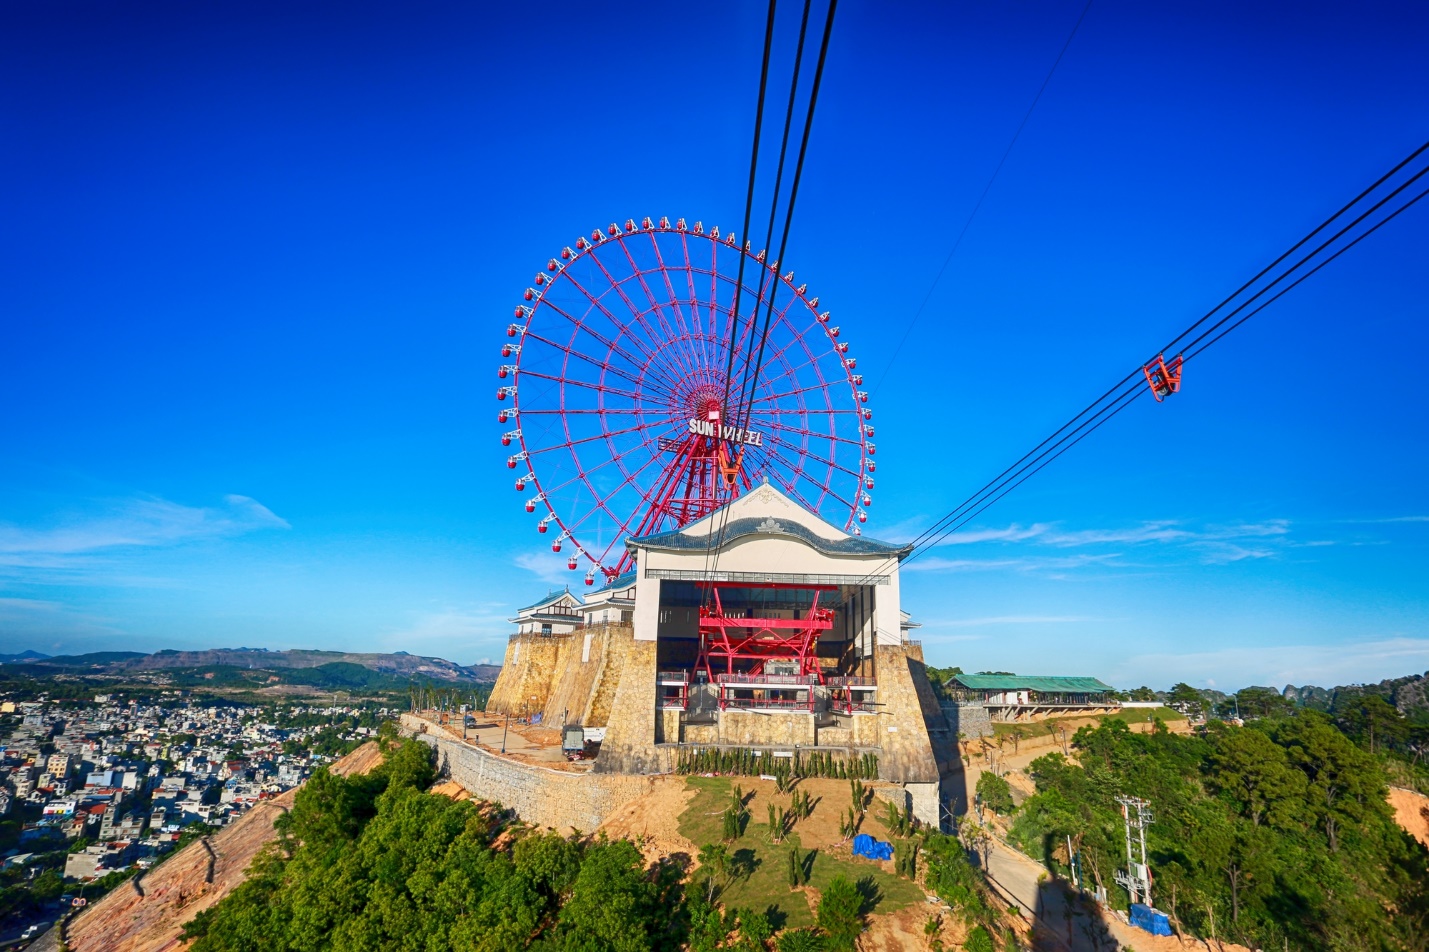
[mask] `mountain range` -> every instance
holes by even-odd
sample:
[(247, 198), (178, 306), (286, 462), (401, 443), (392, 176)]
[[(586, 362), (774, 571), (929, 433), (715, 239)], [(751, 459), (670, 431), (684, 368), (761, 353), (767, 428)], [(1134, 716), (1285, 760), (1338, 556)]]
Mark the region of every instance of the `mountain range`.
[(98, 652), (79, 655), (47, 657), (31, 650), (15, 655), (0, 655), (0, 663), (25, 666), (38, 674), (46, 672), (110, 676), (178, 669), (213, 668), (267, 670), (296, 670), (320, 668), (332, 665), (357, 666), (391, 678), (466, 684), (493, 683), (501, 669), (496, 665), (465, 666), (440, 658), (413, 655), (405, 652), (375, 653), (305, 650), (232, 649), (220, 648), (196, 651), (164, 650), (150, 654), (138, 652)]

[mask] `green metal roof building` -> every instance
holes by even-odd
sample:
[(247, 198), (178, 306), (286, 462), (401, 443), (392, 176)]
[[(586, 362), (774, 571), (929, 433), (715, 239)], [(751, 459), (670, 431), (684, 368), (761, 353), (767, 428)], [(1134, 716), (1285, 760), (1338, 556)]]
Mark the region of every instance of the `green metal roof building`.
[(1115, 689), (1093, 677), (1069, 676), (1031, 676), (996, 674), (959, 674), (947, 681), (948, 694), (959, 700), (980, 701), (990, 706), (1025, 707), (1103, 707), (1113, 703), (1107, 694)]

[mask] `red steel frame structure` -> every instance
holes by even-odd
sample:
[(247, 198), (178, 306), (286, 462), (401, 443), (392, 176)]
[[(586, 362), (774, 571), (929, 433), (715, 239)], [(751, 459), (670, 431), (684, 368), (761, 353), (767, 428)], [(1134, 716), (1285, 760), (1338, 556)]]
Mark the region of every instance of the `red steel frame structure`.
[[(623, 540), (683, 527), (721, 507), (764, 476), (801, 505), (856, 534), (867, 516), (875, 469), (872, 416), (848, 343), (793, 273), (716, 228), (647, 218), (596, 230), (550, 260), (525, 291), (501, 351), (498, 422), (516, 426), (502, 434), (518, 493), (534, 490), (524, 505), (528, 512), (542, 511), (538, 532), (554, 526), (553, 552), (569, 547), (568, 568), (577, 569), (580, 556), (588, 562), (587, 585), (599, 574), (612, 579), (632, 568)], [(766, 313), (770, 316), (763, 369), (751, 392), (741, 396), (741, 380), (760, 343), (757, 334)], [(742, 254), (744, 277), (736, 324), (735, 287)], [(733, 375), (726, 382), (731, 340), (734, 344)]]
[[(838, 591), (837, 586), (803, 586), (768, 583), (758, 585), (745, 582), (711, 582), (710, 586), (713, 603), (711, 607), (701, 606), (699, 617), (700, 648), (696, 666), (714, 682), (722, 676), (732, 676), (738, 674), (763, 675), (765, 663), (771, 660), (795, 660), (798, 665), (798, 677), (805, 680), (812, 674), (821, 685), (825, 679), (816, 654), (817, 641), (821, 633), (834, 627), (834, 611), (818, 605), (821, 593)], [(813, 601), (804, 618), (797, 619), (726, 616), (720, 597), (721, 589), (752, 588), (815, 590)], [(735, 662), (752, 662), (748, 671), (735, 672)], [(715, 664), (723, 662), (724, 672), (715, 672)]]

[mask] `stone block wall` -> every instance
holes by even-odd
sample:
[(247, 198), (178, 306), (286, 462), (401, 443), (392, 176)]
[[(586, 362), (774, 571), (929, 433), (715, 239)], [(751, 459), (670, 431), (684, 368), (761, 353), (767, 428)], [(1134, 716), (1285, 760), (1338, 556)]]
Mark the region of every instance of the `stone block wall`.
[(655, 773), (662, 769), (656, 749), (656, 641), (635, 640), (632, 627), (611, 630), (608, 648), (609, 654), (622, 656), (623, 660), (606, 725), (607, 732), (593, 769), (600, 773)]
[(960, 734), (966, 739), (974, 739), (993, 735), (992, 721), (985, 705), (981, 702), (956, 702), (942, 705), (943, 717), (954, 737)]
[(916, 675), (926, 683), (921, 663), (909, 658), (904, 645), (875, 645), (875, 666), (878, 682), (878, 696), (883, 712), (878, 718), (881, 753), (879, 759), (879, 779), (897, 783), (939, 783), (940, 773), (915, 679), (914, 665), (918, 670)]
[(645, 776), (599, 775), (554, 770), (509, 759), (465, 743), (438, 730), (414, 715), (404, 714), (401, 719), (403, 733), (426, 742), (436, 749), (439, 769), (478, 799), (489, 801), (515, 811), (525, 821), (563, 831), (591, 832), (621, 807), (649, 791), (654, 778)]
[(485, 709), (492, 713), (528, 714), (543, 711), (550, 697), (558, 659), (564, 645), (572, 638), (568, 635), (517, 634), (510, 638), (502, 668)]

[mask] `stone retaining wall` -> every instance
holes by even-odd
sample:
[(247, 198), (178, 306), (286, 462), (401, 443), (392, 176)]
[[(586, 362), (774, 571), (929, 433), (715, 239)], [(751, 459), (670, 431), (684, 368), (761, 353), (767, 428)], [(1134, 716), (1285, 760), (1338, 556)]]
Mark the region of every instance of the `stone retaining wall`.
[(990, 716), (986, 707), (982, 702), (955, 702), (942, 705), (942, 712), (950, 730), (956, 736), (960, 733), (966, 741), (986, 736), (992, 736), (994, 732)]
[(462, 742), (415, 715), (405, 714), (401, 718), (402, 732), (430, 744), (436, 750), (439, 770), (479, 799), (492, 802), (512, 810), (527, 822), (564, 831), (593, 831), (619, 808), (647, 792), (653, 784), (653, 777), (560, 771), (512, 760)]

